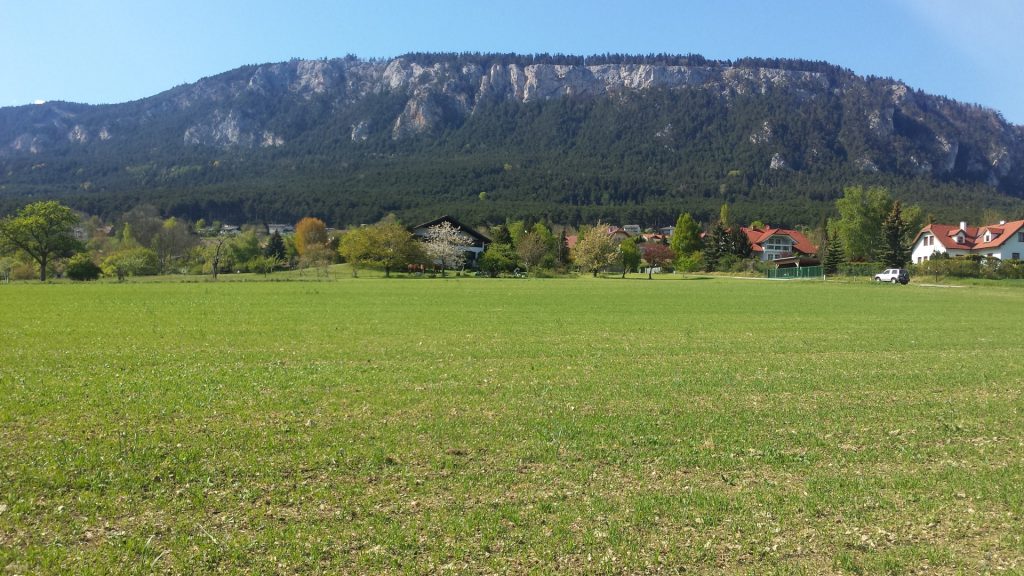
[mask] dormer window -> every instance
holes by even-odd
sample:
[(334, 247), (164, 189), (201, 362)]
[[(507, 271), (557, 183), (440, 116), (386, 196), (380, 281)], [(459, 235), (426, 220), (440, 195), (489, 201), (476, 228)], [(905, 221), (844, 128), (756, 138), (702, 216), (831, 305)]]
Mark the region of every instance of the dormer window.
[(964, 237), (962, 234), (958, 234), (956, 237), (956, 242), (959, 244), (963, 244), (964, 242)]
[(990, 232), (986, 232), (984, 239), (985, 242), (989, 242), (992, 240), (992, 236)]

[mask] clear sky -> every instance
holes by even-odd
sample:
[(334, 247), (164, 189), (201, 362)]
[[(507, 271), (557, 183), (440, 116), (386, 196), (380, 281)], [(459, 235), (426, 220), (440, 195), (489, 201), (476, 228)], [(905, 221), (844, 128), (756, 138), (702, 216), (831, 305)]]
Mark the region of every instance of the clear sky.
[(412, 51), (457, 51), (588, 54), (610, 52), (633, 53), (695, 53), (722, 60), (747, 56), (800, 58), (829, 61), (863, 75), (892, 76), (924, 91), (994, 108), (1012, 122), (1024, 124), (1024, 0), (566, 0), (518, 0), (512, 3), (477, 0), (0, 0), (0, 106), (20, 105), (39, 100), (63, 100), (96, 104), (131, 101), (243, 65), (299, 58), (339, 57), (349, 53), (364, 57), (389, 57)]

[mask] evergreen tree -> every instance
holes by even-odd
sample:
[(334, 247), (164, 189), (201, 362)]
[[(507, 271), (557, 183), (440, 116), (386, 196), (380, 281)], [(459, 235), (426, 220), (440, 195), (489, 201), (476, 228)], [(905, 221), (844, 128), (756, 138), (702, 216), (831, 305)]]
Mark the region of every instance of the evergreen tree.
[(840, 265), (845, 262), (845, 253), (842, 242), (839, 236), (834, 234), (830, 235), (826, 229), (826, 253), (823, 265), (825, 274), (836, 274)]
[(275, 257), (283, 262), (287, 257), (287, 253), (284, 241), (279, 232), (275, 230), (275, 232), (271, 235), (267, 245), (264, 250), (264, 254), (267, 256)]
[(569, 258), (567, 237), (565, 229), (563, 228), (559, 236), (556, 251), (556, 263), (560, 266), (564, 266), (568, 264)]
[(728, 246), (728, 253), (732, 254), (740, 258), (746, 258), (750, 257), (753, 251), (752, 245), (748, 237), (742, 230), (740, 226), (734, 226), (728, 232), (727, 240)]
[(903, 268), (909, 259), (909, 250), (904, 239), (906, 235), (907, 227), (902, 215), (902, 207), (900, 201), (895, 201), (882, 226), (883, 239), (884, 243), (882, 259), (886, 266), (892, 268)]
[(718, 222), (714, 226), (706, 238), (703, 251), (705, 271), (707, 272), (714, 271), (720, 258), (729, 253), (728, 246), (729, 246), (728, 233), (722, 223)]

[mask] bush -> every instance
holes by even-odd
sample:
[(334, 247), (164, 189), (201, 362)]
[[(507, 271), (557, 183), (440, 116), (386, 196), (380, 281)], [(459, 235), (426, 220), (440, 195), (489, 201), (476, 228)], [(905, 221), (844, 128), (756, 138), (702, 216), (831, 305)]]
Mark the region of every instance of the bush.
[(887, 268), (883, 264), (870, 262), (858, 262), (856, 263), (842, 263), (838, 265), (837, 275), (853, 277), (866, 276), (870, 278)]
[(10, 272), (10, 278), (14, 280), (31, 280), (38, 279), (39, 277), (38, 265), (34, 262), (21, 262), (13, 265)]
[(102, 269), (104, 274), (110, 276), (116, 276), (119, 280), (123, 280), (128, 276), (135, 276), (154, 275), (158, 274), (159, 268), (158, 257), (154, 251), (144, 248), (132, 248), (116, 252), (103, 261)]
[(77, 281), (88, 281), (98, 279), (101, 273), (100, 267), (94, 263), (88, 253), (79, 253), (70, 258), (65, 269), (65, 274), (69, 279)]
[(1024, 278), (1024, 261), (1012, 260), (1001, 260), (994, 258), (975, 256), (960, 256), (952, 258), (937, 255), (929, 260), (916, 264), (912, 267), (913, 273), (925, 276), (963, 278), (1014, 279)]
[(704, 263), (703, 254), (699, 251), (690, 254), (677, 257), (675, 265), (675, 270), (683, 272), (698, 272), (703, 271), (705, 265)]
[(732, 271), (734, 267), (741, 263), (740, 257), (734, 254), (722, 254), (719, 258), (715, 265), (715, 271), (727, 272)]

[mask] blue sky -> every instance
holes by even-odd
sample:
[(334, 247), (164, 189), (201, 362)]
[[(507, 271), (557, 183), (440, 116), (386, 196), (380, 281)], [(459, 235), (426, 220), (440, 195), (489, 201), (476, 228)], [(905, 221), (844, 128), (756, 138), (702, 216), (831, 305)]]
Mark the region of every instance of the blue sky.
[(677, 0), (588, 1), (520, 0), (513, 2), (422, 0), (276, 0), (221, 1), (215, 0), (0, 0), (0, 106), (20, 105), (39, 100), (64, 100), (96, 104), (134, 100), (243, 65), (299, 58), (339, 57), (349, 53), (364, 57), (389, 57), (412, 51), (543, 52), (581, 54), (605, 53), (695, 53), (722, 60), (746, 56), (789, 57), (828, 61), (864, 75), (892, 76), (924, 91), (994, 108), (1012, 122), (1024, 125), (1024, 33), (1024, 0), (775, 0)]

